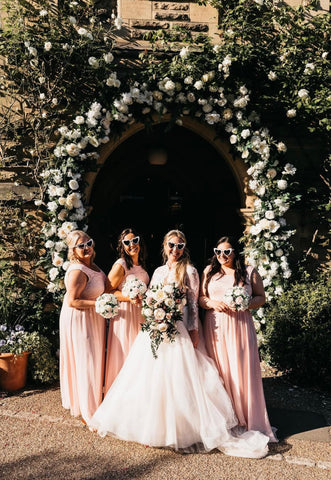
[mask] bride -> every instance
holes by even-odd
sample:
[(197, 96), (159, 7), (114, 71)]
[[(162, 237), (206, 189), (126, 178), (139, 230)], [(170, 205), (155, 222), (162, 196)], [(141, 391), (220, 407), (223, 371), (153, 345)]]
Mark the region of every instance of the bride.
[(165, 264), (154, 271), (149, 290), (158, 285), (175, 285), (186, 295), (186, 305), (183, 309), (183, 321), (177, 321), (175, 325), (177, 332), (174, 337), (174, 341), (167, 341), (167, 335), (163, 334), (164, 339), (152, 351), (150, 333), (145, 326), (139, 333), (122, 368), (101, 404), (89, 422), (90, 429), (98, 432), (100, 436), (110, 435), (117, 438), (156, 447), (167, 447), (184, 452), (207, 452), (216, 448), (228, 455), (255, 458), (262, 458), (267, 454), (269, 437), (257, 431), (240, 432), (233, 408), (213, 361), (204, 354), (203, 348), (198, 348), (198, 309), (199, 279), (197, 270), (191, 265), (184, 234), (177, 230), (172, 230), (164, 236), (163, 253)]

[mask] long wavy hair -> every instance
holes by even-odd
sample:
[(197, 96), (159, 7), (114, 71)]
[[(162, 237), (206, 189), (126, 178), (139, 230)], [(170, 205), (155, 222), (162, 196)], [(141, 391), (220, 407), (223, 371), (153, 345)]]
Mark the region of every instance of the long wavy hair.
[[(72, 262), (79, 262), (79, 258), (75, 255), (75, 251), (74, 248), (76, 245), (79, 238), (84, 237), (88, 240), (87, 241), (91, 239), (91, 237), (85, 232), (81, 230), (73, 230), (68, 234), (66, 238), (66, 242), (68, 247), (68, 251), (67, 255), (68, 259)], [(93, 262), (96, 254), (94, 248), (94, 243), (93, 246), (93, 252), (91, 259)]]
[(119, 257), (124, 259), (124, 260), (128, 269), (133, 268), (133, 262), (131, 256), (126, 253), (125, 248), (122, 242), (124, 240), (125, 236), (131, 233), (135, 236), (139, 236), (140, 238), (139, 247), (140, 245), (140, 250), (138, 255), (138, 259), (139, 265), (146, 269), (146, 251), (144, 241), (140, 234), (136, 230), (132, 228), (126, 228), (120, 233), (118, 240), (117, 250)]
[(165, 251), (165, 247), (170, 239), (174, 237), (178, 237), (185, 245), (183, 252), (181, 256), (177, 262), (175, 271), (177, 280), (180, 288), (185, 290), (186, 288), (185, 282), (187, 273), (187, 266), (192, 264), (191, 263), (189, 251), (186, 245), (187, 243), (184, 233), (175, 229), (170, 231), (164, 236), (162, 250), (162, 256), (165, 265), (168, 259)]
[[(234, 286), (241, 283), (245, 285), (247, 282), (247, 276), (245, 262), (244, 257), (241, 250), (238, 242), (235, 238), (227, 236), (223, 236), (218, 240), (216, 244), (216, 248), (222, 243), (229, 243), (234, 250), (234, 266), (235, 270), (234, 281)], [(210, 269), (207, 274), (206, 279), (206, 289), (208, 292), (208, 285), (212, 277), (217, 273), (220, 275), (220, 278), (226, 274), (222, 268), (215, 253), (210, 262)]]

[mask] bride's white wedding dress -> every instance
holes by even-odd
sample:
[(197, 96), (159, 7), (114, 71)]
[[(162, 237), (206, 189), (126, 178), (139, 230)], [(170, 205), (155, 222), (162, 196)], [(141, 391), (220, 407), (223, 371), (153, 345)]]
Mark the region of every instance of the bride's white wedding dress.
[[(197, 302), (199, 287), (199, 277), (195, 268), (189, 265), (187, 279), (187, 304), (184, 320), (177, 323), (179, 333), (173, 343), (162, 342), (157, 352), (158, 358), (153, 357), (148, 333), (140, 331), (122, 368), (101, 404), (95, 412), (88, 425), (102, 436), (109, 434), (117, 438), (156, 447), (168, 447), (185, 452), (207, 452), (216, 448), (229, 455), (254, 458), (261, 458), (267, 454), (269, 437), (257, 431), (248, 431), (240, 435), (232, 430), (238, 423), (231, 403), (213, 361), (203, 353), (203, 349), (194, 349), (188, 330), (198, 328), (198, 309)], [(172, 271), (165, 265), (155, 270), (151, 283), (171, 282)]]

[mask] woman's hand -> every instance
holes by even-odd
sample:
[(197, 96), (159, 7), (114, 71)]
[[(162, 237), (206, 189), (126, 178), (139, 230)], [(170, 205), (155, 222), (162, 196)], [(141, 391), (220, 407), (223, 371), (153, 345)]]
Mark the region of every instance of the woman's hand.
[(137, 296), (133, 299), (131, 299), (129, 300), (131, 304), (135, 305), (136, 306), (142, 306), (142, 297), (138, 295), (139, 296)]
[(197, 348), (199, 340), (199, 337), (198, 330), (194, 329), (196, 330), (190, 330), (189, 333), (191, 340), (193, 344), (194, 348)]
[(208, 302), (208, 307), (218, 312), (223, 312), (228, 313), (232, 311), (233, 311), (227, 304), (221, 301), (213, 300), (209, 299)]

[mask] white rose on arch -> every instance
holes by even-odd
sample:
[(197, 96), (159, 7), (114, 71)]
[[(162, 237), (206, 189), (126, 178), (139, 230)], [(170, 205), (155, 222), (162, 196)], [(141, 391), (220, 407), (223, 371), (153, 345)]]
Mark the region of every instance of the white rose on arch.
[(73, 179), (69, 181), (69, 187), (73, 190), (77, 190), (79, 187), (79, 183), (74, 179)]

